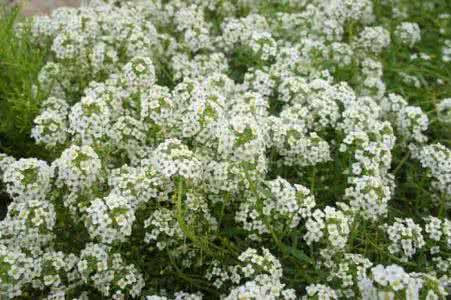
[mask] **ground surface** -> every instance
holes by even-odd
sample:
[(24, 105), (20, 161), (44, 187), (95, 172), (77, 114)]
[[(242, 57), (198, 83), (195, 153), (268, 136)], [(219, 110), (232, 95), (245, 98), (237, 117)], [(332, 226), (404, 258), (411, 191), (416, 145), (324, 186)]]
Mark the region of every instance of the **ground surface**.
[(24, 8), (22, 12), (26, 15), (45, 14), (49, 13), (52, 9), (63, 6), (78, 6), (81, 1), (79, 0), (18, 0), (10, 2), (18, 2), (22, 3)]

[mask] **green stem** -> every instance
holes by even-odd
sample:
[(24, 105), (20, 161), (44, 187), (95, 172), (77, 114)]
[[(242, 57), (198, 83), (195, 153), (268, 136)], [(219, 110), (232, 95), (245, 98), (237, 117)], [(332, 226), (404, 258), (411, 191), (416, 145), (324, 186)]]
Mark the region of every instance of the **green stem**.
[(407, 160), (408, 159), (410, 155), (410, 151), (408, 151), (404, 157), (403, 157), (401, 161), (395, 169), (393, 173), (393, 175), (396, 175)]
[[(267, 217), (263, 214), (261, 205), (257, 204), (256, 208), (259, 214), (262, 218), (262, 220), (264, 224), (270, 233), (271, 236), (276, 245), (279, 250), (284, 256), (284, 257), (291, 258), (293, 262), (297, 264), (298, 266), (302, 268), (302, 264), (294, 257), (287, 251), (287, 246), (285, 246), (274, 231)], [(245, 174), (250, 186), (251, 190), (254, 194), (257, 199), (257, 203), (261, 200), (258, 194), (256, 184), (250, 180), (250, 177), (247, 171), (245, 171)]]
[(169, 260), (172, 266), (175, 270), (174, 272), (170, 272), (174, 275), (187, 282), (191, 285), (202, 290), (204, 290), (212, 293), (217, 294), (217, 291), (213, 289), (207, 287), (207, 286), (206, 282), (192, 278), (186, 274), (182, 272), (175, 262), (173, 258), (169, 252), (167, 252)]
[(445, 198), (443, 195), (440, 199), (439, 213), (439, 217), (443, 219), (446, 217), (446, 203)]
[(372, 241), (368, 240), (370, 245), (372, 246), (378, 250), (381, 252), (379, 253), (383, 253), (392, 259), (402, 264), (413, 267), (418, 267), (418, 264), (407, 261), (404, 261), (393, 255), (384, 250), (374, 243)]
[(211, 250), (210, 246), (218, 250), (223, 251), (224, 249), (211, 244), (203, 238), (197, 236), (189, 227), (186, 223), (182, 206), (182, 201), (184, 190), (184, 182), (182, 178), (179, 178), (177, 185), (176, 209), (176, 218), (179, 225), (185, 236), (190, 240), (203, 251), (207, 254), (211, 256), (217, 256), (219, 252)]
[(316, 172), (316, 168), (314, 166), (312, 171), (311, 178), (311, 185), (310, 189), (313, 196), (314, 195), (315, 185)]

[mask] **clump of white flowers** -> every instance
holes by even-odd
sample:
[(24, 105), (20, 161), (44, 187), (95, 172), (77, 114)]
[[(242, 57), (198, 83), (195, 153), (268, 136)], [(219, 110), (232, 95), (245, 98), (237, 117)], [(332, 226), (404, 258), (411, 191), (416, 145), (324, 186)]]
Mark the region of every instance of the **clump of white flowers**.
[(86, 210), (87, 216), (85, 220), (85, 226), (93, 239), (98, 239), (102, 242), (108, 244), (117, 241), (124, 241), (126, 237), (131, 235), (132, 227), (135, 218), (134, 211), (127, 198), (112, 193), (103, 199), (95, 199)]
[(370, 277), (373, 281), (372, 283), (369, 278), (364, 278), (360, 283), (360, 288), (365, 299), (392, 299), (405, 295), (406, 299), (420, 299), (420, 295), (426, 295), (424, 299), (443, 299), (447, 292), (442, 288), (437, 280), (433, 277), (426, 274), (416, 273), (408, 273), (401, 267), (397, 265), (390, 265), (386, 267), (378, 265), (371, 269), (371, 273)]
[[(268, 249), (262, 248), (263, 255), (260, 255), (256, 249), (249, 248), (238, 256), (239, 264), (234, 266), (228, 266), (225, 270), (215, 264), (211, 270), (207, 273), (206, 277), (211, 280), (214, 280), (214, 284), (217, 288), (221, 288), (229, 281), (238, 287), (234, 287), (224, 299), (239, 299), (247, 297), (251, 299), (261, 299), (265, 298), (272, 299), (296, 299), (295, 290), (284, 288), (285, 284), (281, 283), (282, 271), (280, 262), (270, 253)], [(244, 283), (239, 285), (240, 281)]]
[(421, 164), (428, 172), (428, 176), (432, 177), (433, 181), (432, 186), (449, 197), (451, 194), (451, 150), (439, 143), (437, 144), (427, 145), (420, 149), (416, 155)]
[[(0, 155), (0, 202), (8, 206), (5, 216), (0, 222), (0, 299), (106, 299), (189, 300), (212, 299), (237, 300), (400, 299), (445, 300), (451, 284), (451, 227), (449, 199), (451, 195), (451, 152), (448, 138), (438, 135), (435, 128), (450, 124), (450, 98), (433, 103), (430, 99), (417, 99), (389, 80), (399, 77), (407, 85), (429, 88), (429, 77), (402, 70), (393, 74), (391, 51), (405, 51), (412, 64), (435, 59), (432, 54), (411, 51), (420, 44), (422, 23), (414, 23), (406, 1), (330, 0), (301, 1), (197, 0), (137, 1), (93, 0), (78, 8), (59, 8), (47, 16), (36, 16), (31, 23), (31, 46), (50, 50), (33, 88), (37, 103), (43, 97), (30, 133), (46, 160)], [(443, 48), (443, 61), (450, 61), (449, 42)], [(393, 20), (380, 16), (381, 10), (393, 16)]]
[(122, 299), (127, 296), (134, 297), (140, 295), (141, 291), (144, 286), (144, 282), (142, 276), (133, 264), (129, 265), (125, 265), (120, 253), (112, 253), (109, 247), (99, 244), (89, 244), (81, 252), (80, 259), (77, 265), (79, 271), (83, 282), (93, 284), (100, 293), (105, 296), (114, 299)]
[(40, 200), (44, 198), (49, 191), (51, 187), (50, 183), (53, 176), (53, 169), (45, 162), (33, 158), (29, 159), (21, 159), (10, 164), (3, 173), (3, 182), (5, 183), (7, 191), (14, 199), (26, 201), (29, 200)]
[(0, 284), (2, 291), (2, 295), (11, 299), (22, 295), (24, 286), (30, 283), (33, 278), (39, 273), (37, 269), (39, 266), (34, 264), (33, 258), (27, 256), (19, 250), (2, 245), (0, 245), (0, 262), (2, 266), (2, 273), (0, 277)]
[(165, 180), (146, 164), (149, 162), (144, 162), (143, 166), (135, 167), (131, 167), (127, 165), (124, 165), (120, 168), (112, 170), (108, 179), (108, 183), (114, 193), (119, 196), (127, 198), (131, 206), (135, 208), (143, 205), (152, 199), (159, 201), (167, 201), (169, 192), (172, 192), (173, 186), (170, 181)]
[(421, 41), (421, 32), (419, 27), (417, 23), (406, 22), (402, 22), (402, 23), (398, 25), (395, 31), (395, 35), (401, 42), (401, 43), (405, 44), (410, 47), (414, 46), (414, 45), (420, 41)]
[[(338, 210), (332, 207), (326, 206), (323, 211), (318, 209), (313, 212), (311, 217), (307, 221), (305, 225), (307, 229), (307, 232), (304, 238), (309, 245), (315, 242), (325, 243), (325, 246), (322, 250), (326, 256), (326, 252), (337, 252), (342, 251), (345, 247), (350, 233), (352, 222), (352, 218), (347, 211)], [(343, 209), (347, 209), (346, 205), (344, 205)]]
[(374, 27), (365, 27), (358, 37), (355, 42), (356, 46), (366, 52), (377, 54), (381, 52), (390, 45), (391, 41), (390, 32), (384, 28), (380, 26), (376, 26)]
[(2, 244), (25, 251), (31, 251), (36, 255), (41, 254), (51, 243), (55, 238), (53, 230), (56, 222), (56, 213), (54, 205), (44, 200), (29, 200), (25, 202), (15, 202), (11, 203), (6, 217), (0, 224), (2, 231), (0, 235), (4, 240)]
[(3, 153), (0, 153), (0, 170), (1, 174), (3, 174), (9, 166), (11, 164), (14, 162), (15, 162), (15, 160), (14, 158)]
[(391, 242), (391, 243), (388, 249), (391, 253), (395, 255), (400, 254), (402, 255), (401, 259), (406, 260), (406, 261), (418, 252), (424, 245), (425, 247), (425, 242), (422, 233), (422, 228), (418, 225), (414, 223), (412, 219), (408, 218), (404, 220), (397, 218), (395, 223), (389, 226), (387, 226), (386, 231)]
[(442, 61), (446, 63), (450, 62), (451, 60), (451, 40), (446, 40), (442, 49)]
[(151, 162), (152, 167), (164, 177), (169, 178), (177, 176), (194, 180), (200, 178), (202, 170), (200, 162), (189, 149), (186, 145), (182, 144), (181, 140), (173, 139), (168, 139), (157, 147), (152, 155)]
[[(287, 224), (290, 227), (296, 227), (302, 218), (306, 218), (311, 215), (311, 211), (315, 206), (315, 200), (309, 189), (301, 185), (296, 185), (292, 186), (285, 180), (281, 178), (277, 178), (277, 179), (268, 183), (271, 191), (272, 197), (264, 202), (262, 210), (263, 215), (274, 218), (279, 214), (284, 218), (286, 218), (292, 222)], [(278, 224), (278, 221), (273, 222)]]
[(31, 136), (35, 139), (37, 143), (41, 143), (46, 145), (49, 147), (53, 147), (57, 145), (61, 145), (65, 143), (67, 138), (68, 119), (67, 119), (69, 107), (66, 101), (54, 97), (50, 97), (42, 104), (43, 110), (34, 120), (35, 124), (32, 130)]
[(451, 123), (451, 98), (445, 98), (444, 100), (443, 98), (437, 106), (437, 111), (439, 119), (444, 123)]
[(324, 285), (318, 284), (310, 284), (306, 289), (307, 295), (302, 298), (303, 299), (331, 299), (329, 300), (335, 299), (339, 299), (337, 294), (336, 291), (329, 287)]
[(71, 192), (77, 192), (89, 187), (97, 180), (100, 175), (102, 166), (99, 158), (95, 151), (89, 146), (79, 146), (73, 145), (62, 152), (60, 159), (59, 157), (52, 166), (56, 169), (57, 180), (57, 184), (66, 187)]

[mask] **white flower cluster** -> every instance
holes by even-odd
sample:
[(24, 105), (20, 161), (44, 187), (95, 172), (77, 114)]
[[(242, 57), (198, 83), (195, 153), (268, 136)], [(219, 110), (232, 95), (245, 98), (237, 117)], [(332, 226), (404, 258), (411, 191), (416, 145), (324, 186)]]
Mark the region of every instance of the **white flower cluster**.
[(43, 200), (51, 188), (51, 179), (53, 176), (53, 170), (46, 162), (31, 158), (29, 159), (20, 159), (17, 161), (11, 163), (4, 172), (3, 177), (3, 181), (10, 196), (18, 201), (39, 200)]
[[(311, 217), (306, 222), (307, 233), (305, 234), (304, 238), (309, 245), (315, 242), (320, 242), (323, 240), (326, 245), (322, 250), (335, 252), (343, 250), (345, 248), (351, 228), (352, 222), (352, 218), (347, 211), (339, 210), (328, 206), (321, 210), (318, 209), (313, 212)], [(343, 205), (343, 209), (347, 209), (346, 205)]]
[(165, 180), (153, 170), (147, 166), (148, 162), (142, 165), (144, 166), (136, 167), (131, 167), (127, 165), (124, 165), (120, 168), (112, 170), (108, 179), (108, 183), (114, 194), (128, 199), (128, 201), (134, 209), (146, 203), (151, 199), (155, 199), (159, 201), (168, 201), (168, 194), (173, 190), (173, 186), (170, 181)]
[(183, 292), (176, 292), (173, 297), (159, 296), (156, 295), (148, 296), (144, 299), (149, 300), (202, 300), (203, 298), (201, 294), (197, 293), (189, 294), (191, 293)]
[(213, 194), (218, 194), (222, 192), (236, 193), (239, 189), (241, 182), (241, 171), (238, 165), (232, 162), (226, 161), (221, 161), (209, 160), (205, 167), (206, 184), (209, 190)]
[(102, 243), (109, 244), (118, 241), (125, 241), (126, 237), (131, 235), (132, 227), (135, 217), (135, 211), (131, 206), (127, 198), (112, 193), (103, 199), (98, 198), (92, 201), (86, 211), (85, 225), (90, 235), (94, 240), (99, 239)]
[(280, 284), (280, 282), (275, 282), (270, 278), (261, 278), (257, 281), (248, 281), (244, 284), (232, 290), (223, 300), (248, 299), (263, 299), (274, 300), (279, 299), (288, 300), (292, 300), (296, 299), (295, 295), (293, 290), (283, 290), (283, 284)]
[(358, 48), (362, 48), (364, 51), (371, 52), (375, 54), (379, 54), (386, 48), (390, 45), (391, 41), (390, 32), (384, 28), (379, 26), (373, 27), (365, 27), (360, 33), (358, 37), (355, 42)]
[[(283, 299), (289, 300), (296, 299), (295, 291), (291, 289), (284, 289), (285, 285), (281, 283), (282, 271), (280, 262), (265, 248), (262, 249), (263, 255), (259, 255), (257, 249), (249, 248), (238, 256), (240, 264), (235, 266), (230, 266), (226, 271), (215, 265), (206, 276), (210, 281), (214, 279), (214, 284), (217, 288), (221, 288), (228, 280), (237, 286), (229, 292), (229, 294), (222, 299), (232, 300), (235, 299), (266, 299), (270, 300)], [(240, 282), (244, 282), (243, 284), (239, 285)]]
[(91, 282), (103, 295), (112, 299), (124, 299), (125, 295), (130, 295), (136, 297), (141, 294), (141, 291), (144, 286), (144, 281), (142, 276), (133, 264), (129, 265), (125, 265), (120, 253), (112, 253), (108, 247), (100, 244), (88, 244), (81, 252), (80, 258), (77, 267), (81, 275), (82, 280), (86, 283)]
[(55, 58), (54, 62), (49, 62), (49, 67), (44, 67), (40, 77), (42, 82), (53, 83), (50, 90), (55, 96), (62, 93), (80, 93), (85, 85), (98, 76), (104, 76), (120, 69), (129, 59), (142, 53), (158, 51), (158, 35), (156, 29), (148, 19), (137, 17), (140, 13), (140, 8), (128, 5), (127, 9), (121, 9), (114, 5), (107, 5), (103, 4), (79, 8), (62, 8), (53, 11), (51, 16), (36, 17), (31, 30), (38, 43), (44, 43), (51, 39), (51, 50)]
[[(155, 241), (157, 246), (159, 250), (162, 250), (168, 246), (177, 244), (177, 240), (183, 240), (184, 236), (182, 231), (174, 215), (173, 211), (168, 209), (162, 208), (161, 209), (154, 211), (152, 215), (145, 221), (144, 226), (149, 232), (146, 232), (144, 240), (147, 244), (148, 243)], [(161, 237), (164, 235), (166, 238)]]
[(397, 218), (395, 222), (391, 225), (386, 225), (386, 231), (391, 242), (391, 243), (388, 249), (393, 255), (401, 254), (401, 259), (406, 261), (411, 258), (424, 246), (425, 246), (425, 242), (422, 233), (422, 229), (419, 225), (415, 224), (413, 220), (409, 218), (403, 219)]
[(315, 200), (309, 189), (299, 184), (292, 185), (283, 178), (279, 177), (276, 180), (265, 182), (265, 188), (262, 188), (261, 195), (258, 200), (255, 196), (249, 196), (249, 200), (242, 203), (235, 217), (236, 221), (243, 224), (244, 229), (260, 233), (267, 233), (273, 230), (281, 234), (289, 228), (295, 228), (300, 224), (301, 220), (305, 220), (310, 217), (315, 206)]
[[(309, 189), (301, 185), (295, 184), (297, 185), (292, 186), (285, 180), (279, 177), (275, 180), (268, 183), (269, 185), (272, 197), (264, 202), (262, 211), (265, 216), (276, 218), (279, 214), (292, 222), (286, 225), (293, 228), (298, 226), (301, 220), (311, 216), (311, 211), (315, 206), (315, 200)], [(280, 221), (274, 221), (275, 225)]]
[[(438, 218), (434, 217), (429, 217), (425, 220), (429, 222), (425, 226), (425, 232), (430, 240), (440, 243), (443, 242), (443, 245), (445, 248), (451, 246), (451, 221), (447, 219), (442, 220)], [(432, 253), (430, 254), (435, 254), (439, 249), (431, 249)]]
[(195, 180), (201, 177), (202, 173), (202, 168), (201, 163), (194, 155), (187, 146), (183, 144), (180, 140), (174, 139), (168, 139), (157, 147), (153, 153), (151, 160), (151, 166), (166, 178), (176, 177), (179, 176), (188, 179)]
[(41, 200), (29, 200), (25, 202), (15, 202), (11, 203), (6, 217), (0, 224), (2, 230), (1, 237), (5, 239), (4, 244), (8, 244), (12, 246), (33, 251), (36, 253), (41, 253), (43, 249), (53, 240), (54, 236), (53, 230), (56, 222), (56, 212), (53, 204), (47, 201)]
[(371, 58), (365, 58), (361, 63), (361, 75), (363, 83), (361, 89), (361, 94), (365, 96), (371, 96), (377, 99), (381, 99), (384, 95), (386, 90), (386, 86), (382, 78), (383, 76), (383, 67), (382, 63), (378, 61)]
[(94, 150), (89, 146), (79, 146), (73, 145), (62, 152), (61, 156), (52, 165), (56, 170), (57, 180), (57, 184), (64, 186), (71, 192), (78, 192), (88, 188), (99, 178), (102, 166), (100, 159)]
[(425, 273), (408, 273), (400, 265), (387, 265), (389, 266), (378, 265), (374, 266), (369, 260), (359, 255), (351, 254), (346, 254), (344, 258), (331, 268), (327, 270), (332, 273), (328, 277), (330, 282), (336, 285), (338, 280), (338, 288), (332, 289), (326, 285), (318, 284), (313, 284), (306, 288), (312, 290), (312, 295), (324, 293), (324, 299), (366, 299), (370, 300), (383, 299), (444, 299), (447, 293), (444, 287), (436, 277)]
[(419, 27), (417, 23), (406, 22), (402, 22), (402, 23), (398, 25), (394, 33), (397, 38), (401, 41), (401, 43), (408, 45), (410, 47), (414, 46), (414, 45), (420, 41), (421, 41), (421, 32)]
[(442, 61), (446, 63), (450, 62), (451, 60), (451, 40), (446, 40), (442, 49)]
[(35, 139), (37, 143), (41, 143), (49, 147), (54, 147), (57, 145), (63, 145), (67, 139), (67, 134), (68, 122), (67, 118), (69, 107), (66, 101), (53, 97), (49, 97), (42, 105), (42, 113), (34, 119), (35, 125), (32, 130), (31, 137)]
[(307, 295), (302, 298), (303, 300), (314, 299), (326, 299), (328, 300), (339, 299), (337, 294), (335, 290), (327, 286), (320, 284), (310, 284), (306, 289)]
[(443, 98), (437, 106), (437, 110), (438, 116), (440, 120), (441, 121), (446, 124), (447, 123), (451, 123), (451, 98), (445, 98), (444, 100)]
[(405, 297), (405, 299), (420, 299), (420, 295), (426, 295), (425, 298), (421, 297), (421, 299), (441, 299), (446, 295), (446, 291), (442, 288), (435, 278), (422, 273), (408, 273), (401, 267), (397, 265), (392, 265), (385, 267), (381, 265), (377, 265), (371, 269), (371, 277), (373, 282), (366, 278), (360, 282), (360, 287), (363, 293), (363, 299), (395, 299), (395, 297)]
[(422, 144), (427, 142), (427, 137), (425, 134), (428, 128), (429, 122), (428, 116), (424, 113), (420, 107), (414, 106), (409, 106), (407, 101), (401, 96), (394, 94), (390, 94), (381, 100), (381, 105), (384, 116), (384, 118), (390, 121), (399, 132), (400, 138), (400, 144), (405, 145), (411, 143)]
[(352, 156), (351, 173), (348, 181), (350, 185), (345, 192), (345, 198), (349, 200), (351, 206), (360, 211), (365, 218), (374, 219), (387, 213), (387, 204), (390, 199), (394, 189), (393, 176), (388, 172), (390, 167), (391, 159), (391, 150), (394, 146), (395, 138), (391, 124), (377, 119), (380, 114), (380, 107), (371, 99), (367, 97), (357, 99), (343, 114), (344, 118), (343, 122), (338, 126), (342, 127), (346, 135), (339, 149), (340, 151)]
[(0, 171), (3, 178), (3, 174), (9, 166), (11, 164), (14, 162), (15, 162), (15, 160), (14, 158), (3, 153), (0, 153)]
[[(197, 300), (202, 299), (287, 299), (445, 299), (451, 282), (451, 226), (449, 218), (451, 189), (451, 151), (434, 132), (437, 122), (449, 124), (449, 98), (435, 105), (421, 100), (416, 103), (392, 92), (392, 83), (387, 81), (385, 57), (402, 46), (408, 51), (421, 41), (420, 25), (411, 21), (406, 1), (332, 0), (299, 1), (295, 0), (165, 0), (132, 1), (94, 0), (79, 8), (59, 8), (49, 16), (36, 16), (31, 24), (32, 46), (51, 49), (33, 89), (45, 97), (30, 136), (48, 150), (48, 163), (34, 158), (14, 158), (0, 153), (0, 173), (9, 201), (6, 217), (0, 221), (0, 298), (97, 299)], [(399, 76), (416, 85), (423, 86), (425, 78), (400, 70)], [(399, 208), (424, 204), (415, 214), (396, 218)], [(381, 7), (397, 17), (393, 20), (379, 17)], [(410, 189), (410, 182), (419, 179), (419, 187)], [(428, 113), (435, 108), (439, 120)]]
[(426, 242), (426, 247), (429, 253), (432, 257), (431, 262), (433, 270), (433, 274), (443, 282), (449, 282), (451, 275), (451, 258), (444, 257), (442, 254), (448, 250), (451, 244), (451, 221), (447, 219), (442, 219), (431, 216), (425, 219), (424, 234)]
[(111, 120), (111, 112), (107, 103), (101, 98), (97, 98), (87, 95), (72, 107), (69, 116), (69, 128), (68, 130), (70, 134), (76, 136), (84, 144), (89, 145), (95, 142), (99, 142), (105, 139), (107, 135)]
[(25, 285), (30, 283), (33, 278), (40, 272), (35, 268), (39, 267), (34, 263), (33, 258), (27, 256), (20, 251), (0, 244), (0, 261), (2, 268), (2, 273), (0, 277), (0, 286), (2, 290), (2, 294), (10, 299), (17, 297), (22, 295), (22, 289)]
[(430, 175), (433, 179), (432, 186), (436, 189), (442, 193), (444, 193), (444, 197), (449, 197), (451, 194), (451, 150), (445, 146), (439, 143), (433, 144), (422, 147), (415, 155), (420, 162), (422, 166), (428, 170)]
[(36, 285), (38, 284), (46, 287), (50, 287), (52, 292), (49, 294), (54, 294), (56, 295), (61, 294), (61, 298), (65, 296), (64, 288), (68, 285), (76, 283), (80, 278), (80, 276), (76, 269), (76, 264), (78, 261), (78, 257), (73, 254), (66, 255), (62, 252), (46, 252), (40, 260), (41, 268), (41, 273), (39, 277), (34, 279)]
[[(329, 144), (314, 132), (309, 134), (304, 133), (305, 130), (299, 122), (288, 123), (289, 119), (284, 119), (285, 115), (282, 114), (282, 118), (276, 118), (269, 120), (272, 122), (271, 126), (273, 130), (273, 142), (276, 148), (279, 149), (281, 155), (285, 157), (283, 163), (289, 166), (298, 165), (302, 167), (320, 164), (331, 160)], [(306, 110), (302, 111), (297, 111), (298, 115), (296, 117), (300, 119), (304, 113), (306, 116), (309, 112)], [(291, 111), (286, 114), (294, 113)]]
[(226, 58), (223, 53), (214, 53), (210, 55), (200, 54), (191, 59), (184, 53), (176, 53), (172, 59), (172, 66), (174, 73), (173, 79), (178, 80), (186, 78), (200, 79), (210, 74), (216, 73), (223, 73), (227, 71), (229, 67)]
[(360, 295), (359, 286), (359, 282), (366, 277), (373, 264), (370, 260), (359, 254), (352, 254), (346, 253), (342, 259), (335, 262), (331, 265), (326, 265), (326, 267), (329, 271), (327, 281), (335, 283), (336, 287), (334, 291), (338, 296), (339, 298), (350, 299), (355, 299)]

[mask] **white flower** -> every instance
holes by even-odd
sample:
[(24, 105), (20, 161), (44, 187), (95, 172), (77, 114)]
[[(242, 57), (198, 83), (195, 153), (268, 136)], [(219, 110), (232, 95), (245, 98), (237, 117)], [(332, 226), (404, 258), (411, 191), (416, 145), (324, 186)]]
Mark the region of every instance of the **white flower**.
[(16, 161), (11, 161), (6, 168), (3, 175), (3, 181), (6, 185), (6, 189), (12, 198), (18, 201), (37, 200), (44, 199), (51, 188), (53, 173), (53, 169), (46, 164), (48, 163), (32, 158), (28, 159), (20, 159)]
[(419, 27), (417, 23), (405, 22), (403, 22), (397, 26), (395, 30), (395, 35), (402, 43), (407, 45), (407, 46), (411, 47), (415, 44), (421, 41), (421, 32)]
[(95, 151), (90, 146), (78, 146), (72, 145), (72, 146), (63, 151), (60, 158), (54, 161), (52, 165), (56, 170), (57, 174), (57, 183), (61, 185), (65, 185), (70, 191), (77, 192), (88, 188), (99, 179), (101, 168), (101, 163), (99, 158)]

